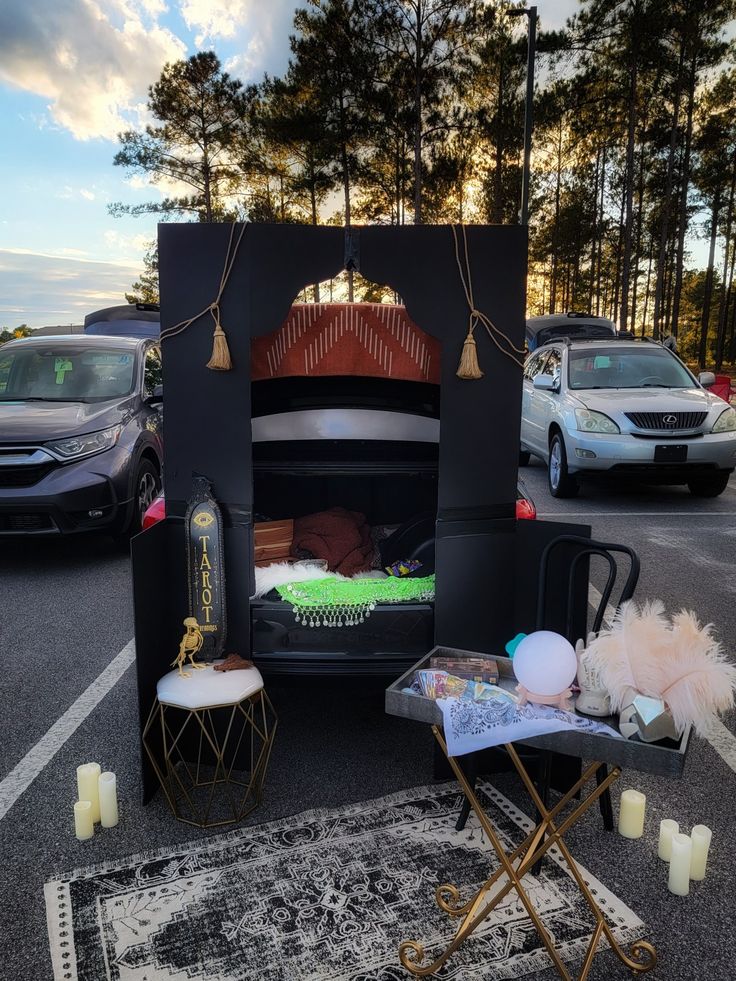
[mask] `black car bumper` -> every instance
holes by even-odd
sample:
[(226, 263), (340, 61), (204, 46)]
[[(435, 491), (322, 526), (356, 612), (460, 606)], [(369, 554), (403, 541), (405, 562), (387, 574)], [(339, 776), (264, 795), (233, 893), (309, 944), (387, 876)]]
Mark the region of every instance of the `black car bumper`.
[(284, 602), (264, 600), (251, 600), (252, 657), (262, 672), (270, 674), (397, 676), (405, 671), (433, 646), (434, 611), (432, 603), (378, 604), (362, 624), (349, 627), (304, 626), (297, 623), (291, 604)]
[(2, 486), (11, 480), (0, 467), (0, 536), (30, 535), (51, 536), (84, 532), (105, 529), (113, 531), (124, 525), (131, 505), (129, 486), (129, 471), (130, 455), (124, 449), (116, 448), (84, 460), (55, 467), (30, 486)]

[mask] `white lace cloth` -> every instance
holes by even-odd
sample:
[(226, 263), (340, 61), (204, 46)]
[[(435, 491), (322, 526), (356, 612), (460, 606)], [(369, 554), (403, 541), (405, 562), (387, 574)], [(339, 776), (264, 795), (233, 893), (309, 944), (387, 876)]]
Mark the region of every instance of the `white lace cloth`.
[(621, 738), (621, 734), (610, 727), (586, 717), (552, 707), (531, 703), (521, 706), (501, 698), (487, 700), (480, 702), (452, 697), (436, 700), (442, 711), (445, 737), (449, 756), (458, 756), (483, 749), (541, 735), (562, 731), (575, 730)]

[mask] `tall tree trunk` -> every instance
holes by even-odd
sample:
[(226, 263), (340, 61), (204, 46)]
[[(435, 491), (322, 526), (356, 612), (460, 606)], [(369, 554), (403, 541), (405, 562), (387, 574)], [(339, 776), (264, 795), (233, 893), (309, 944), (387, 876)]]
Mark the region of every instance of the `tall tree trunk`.
[(416, 0), (416, 25), (415, 80), (415, 116), (414, 149), (414, 224), (421, 224), (422, 220), (422, 84), (422, 60), (423, 56), (422, 45), (423, 40), (422, 29), (422, 0)]
[[(348, 152), (346, 133), (347, 128), (345, 118), (344, 92), (340, 90), (339, 95), (339, 103), (341, 142), (340, 146), (343, 185), (345, 216), (345, 227), (351, 227), (351, 192)], [(348, 302), (352, 303), (354, 299), (354, 281), (353, 270), (349, 269), (347, 273), (348, 291)]]
[(642, 337), (646, 336), (646, 329), (648, 310), (651, 291), (651, 281), (654, 250), (654, 235), (650, 234), (648, 257), (648, 265), (643, 313), (642, 320)]
[(707, 342), (713, 284), (714, 259), (720, 209), (720, 199), (721, 191), (719, 187), (714, 194), (711, 216), (711, 228), (708, 265), (706, 277), (698, 357), (699, 365), (701, 369), (705, 368), (707, 356)]
[[(629, 85), (625, 180), (625, 218), (623, 242), (623, 252), (621, 278), (621, 308), (620, 323), (622, 331), (628, 328), (630, 270), (632, 250), (633, 214), (634, 162), (638, 93), (638, 36), (636, 19), (632, 23), (632, 51), (629, 72)], [(634, 13), (638, 12), (638, 4), (634, 3)]]
[(734, 358), (732, 353), (734, 341), (733, 329), (733, 319), (731, 316), (731, 304), (733, 296), (734, 274), (736, 263), (736, 243), (731, 242), (731, 260), (728, 278), (728, 287), (726, 297), (726, 308), (724, 314), (724, 328), (728, 327), (729, 317), (731, 321), (730, 331), (723, 330), (728, 333), (728, 339), (727, 356), (729, 361), (733, 362)]
[(558, 142), (556, 176), (554, 221), (552, 233), (552, 267), (549, 314), (554, 313), (556, 308), (557, 285), (559, 260), (558, 255), (558, 244), (561, 191), (561, 175), (562, 167), (561, 163), (562, 147), (562, 121), (560, 120), (558, 128)]
[(636, 232), (633, 253), (633, 281), (631, 291), (632, 295), (631, 304), (631, 332), (636, 335), (636, 323), (640, 272), (641, 250), (644, 210), (644, 143), (642, 142), (639, 157), (637, 192), (637, 203)]
[(729, 192), (726, 215), (726, 225), (723, 267), (718, 319), (715, 366), (717, 371), (721, 370), (723, 361), (726, 329), (726, 301), (728, 285), (728, 275), (733, 217), (734, 197), (736, 190), (736, 154), (733, 155), (732, 175)]
[(593, 311), (593, 300), (595, 279), (597, 237), (598, 201), (598, 186), (601, 152), (600, 146), (596, 147), (596, 158), (594, 174), (593, 213), (592, 220), (591, 239), (590, 275), (587, 307), (589, 311)]
[(206, 149), (203, 158), (202, 170), (203, 178), (203, 187), (205, 210), (205, 221), (209, 223), (213, 220), (212, 200), (211, 189), (211, 172), (208, 155)]
[(602, 265), (603, 245), (605, 226), (605, 213), (604, 209), (605, 201), (606, 171), (607, 145), (605, 142), (603, 146), (601, 173), (600, 213), (599, 226), (597, 264), (596, 272), (595, 309), (596, 316), (600, 314), (601, 306), (600, 302), (601, 298)]
[(499, 64), (497, 107), (498, 125), (496, 129), (495, 161), (492, 218), (494, 224), (503, 224), (503, 166), (504, 146), (501, 121), (502, 117), (504, 90), (504, 64), (502, 58)]
[[(311, 217), (312, 225), (316, 226), (318, 223), (318, 217), (316, 187), (316, 176), (313, 158), (309, 152), (307, 162), (308, 168), (310, 197)], [(318, 282), (313, 284), (313, 300), (316, 304), (320, 302), (320, 286)]]
[(622, 260), (622, 249), (624, 234), (624, 218), (627, 196), (627, 188), (624, 186), (622, 195), (619, 222), (619, 235), (618, 246), (616, 250), (616, 270), (614, 288), (614, 293), (612, 307), (612, 318), (614, 322), (618, 322), (619, 316), (619, 305), (621, 282)]
[(677, 338), (679, 327), (679, 315), (683, 280), (684, 260), (684, 247), (688, 221), (687, 209), (690, 180), (690, 163), (697, 75), (697, 56), (693, 55), (690, 66), (688, 82), (688, 94), (687, 117), (681, 177), (678, 228), (678, 241), (675, 265), (675, 282), (673, 300), (672, 322), (671, 326), (673, 335)]
[(682, 89), (685, 43), (684, 38), (681, 43), (671, 125), (664, 194), (662, 200), (659, 248), (655, 286), (653, 325), (653, 336), (658, 340), (661, 333), (660, 325), (662, 313), (662, 303), (669, 227), (670, 203), (672, 192)]

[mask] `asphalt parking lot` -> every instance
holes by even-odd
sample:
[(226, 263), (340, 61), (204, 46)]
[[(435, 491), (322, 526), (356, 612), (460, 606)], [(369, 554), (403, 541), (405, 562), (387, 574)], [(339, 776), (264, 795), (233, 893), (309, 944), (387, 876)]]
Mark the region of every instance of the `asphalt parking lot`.
[[(42, 884), (56, 873), (195, 838), (193, 829), (175, 824), (160, 798), (144, 810), (138, 800), (138, 750), (135, 685), (130, 642), (133, 633), (128, 559), (103, 538), (71, 541), (2, 544), (0, 555), (1, 746), (0, 760), (0, 980), (46, 981), (51, 978)], [(643, 789), (649, 800), (646, 838), (634, 843), (603, 832), (597, 815), (591, 812), (570, 841), (579, 859), (648, 923), (661, 963), (649, 976), (664, 981), (688, 981), (704, 977), (721, 981), (736, 977), (736, 941), (732, 924), (736, 862), (732, 848), (734, 792), (736, 788), (736, 714), (731, 713), (710, 740), (694, 740), (682, 782), (625, 773), (620, 785)], [(291, 679), (270, 687), (281, 720), (263, 806), (251, 821), (269, 820), (307, 809), (367, 799), (432, 780), (432, 745), (425, 728), (383, 715), (381, 684), (360, 688)], [(736, 480), (719, 499), (697, 500), (683, 488), (587, 487), (577, 499), (557, 502), (547, 494), (545, 468), (534, 462), (522, 474), (541, 517), (591, 523), (595, 538), (634, 545), (643, 563), (638, 597), (660, 597), (671, 611), (687, 606), (712, 623), (730, 652), (735, 634)], [(656, 857), (656, 833), (661, 817), (675, 817), (686, 830), (694, 823), (707, 823), (715, 832), (708, 878), (683, 900), (668, 894), (663, 866)], [(76, 765), (94, 759), (118, 774), (121, 825), (81, 845), (74, 839), (72, 820)], [(593, 977), (615, 979), (632, 976), (607, 954), (595, 967)], [(500, 790), (529, 807), (510, 775), (496, 777)]]

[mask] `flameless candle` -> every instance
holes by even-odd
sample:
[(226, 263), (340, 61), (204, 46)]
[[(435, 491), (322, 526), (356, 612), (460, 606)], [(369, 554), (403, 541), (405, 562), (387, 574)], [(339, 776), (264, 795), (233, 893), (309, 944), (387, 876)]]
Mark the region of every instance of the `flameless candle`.
[(77, 839), (81, 841), (86, 840), (92, 837), (94, 833), (94, 824), (92, 818), (91, 803), (87, 800), (81, 800), (74, 803), (74, 810), (75, 832)]
[(618, 831), (624, 837), (631, 839), (636, 839), (642, 836), (643, 832), (646, 798), (644, 794), (632, 789), (627, 789), (621, 794), (619, 816)]
[(98, 823), (100, 820), (100, 811), (98, 782), (101, 770), (99, 763), (88, 763), (77, 767), (77, 775), (78, 797), (80, 801), (89, 801), (91, 804), (91, 810), (93, 823)]
[(671, 850), (671, 855), (668, 885), (669, 891), (676, 895), (684, 896), (688, 895), (689, 889), (691, 856), (692, 852), (692, 843), (690, 837), (684, 834), (679, 833), (672, 835)]
[(705, 878), (705, 874), (709, 848), (711, 843), (712, 833), (711, 829), (704, 825), (697, 825), (693, 827), (691, 834), (692, 848), (690, 872), (690, 879), (697, 881), (701, 881)]
[(672, 836), (679, 833), (679, 826), (678, 822), (671, 819), (665, 819), (660, 822), (660, 828), (658, 852), (659, 858), (666, 861), (670, 861), (671, 857), (671, 852)]
[(116, 784), (116, 777), (114, 773), (109, 771), (101, 774), (98, 781), (99, 793), (99, 801), (102, 827), (109, 828), (116, 826), (118, 822), (118, 810)]

